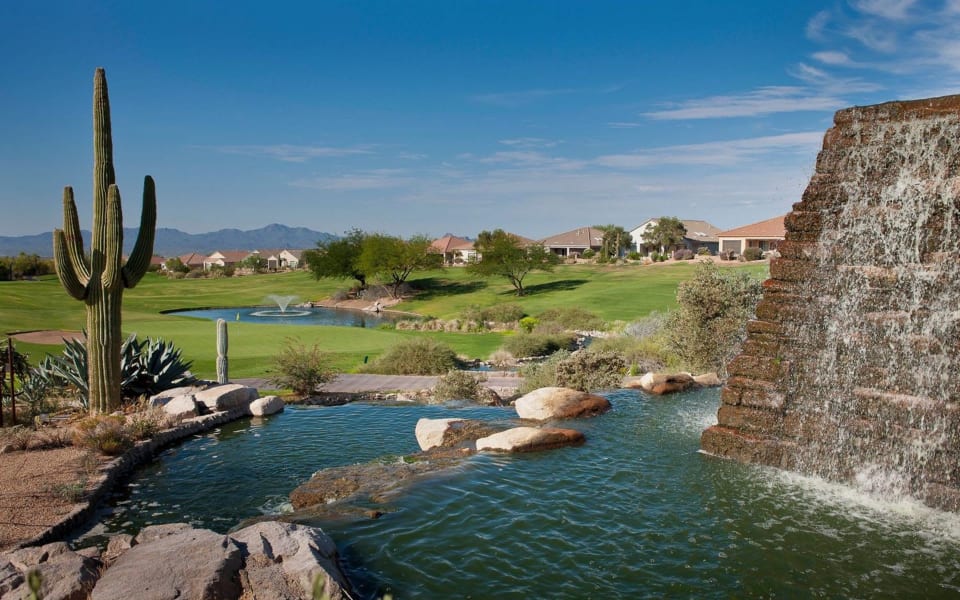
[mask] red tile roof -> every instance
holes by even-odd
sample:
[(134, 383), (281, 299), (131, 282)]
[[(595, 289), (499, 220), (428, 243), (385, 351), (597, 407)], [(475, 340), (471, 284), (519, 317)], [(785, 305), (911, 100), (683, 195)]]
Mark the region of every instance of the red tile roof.
[(785, 229), (784, 220), (786, 215), (782, 215), (774, 218), (743, 226), (718, 233), (716, 237), (737, 238), (772, 238), (783, 239), (785, 236)]

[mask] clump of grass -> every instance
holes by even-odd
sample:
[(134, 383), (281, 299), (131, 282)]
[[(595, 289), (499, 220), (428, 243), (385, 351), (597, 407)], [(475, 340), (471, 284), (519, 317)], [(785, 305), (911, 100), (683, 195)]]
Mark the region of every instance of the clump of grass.
[(121, 415), (100, 415), (87, 417), (79, 421), (74, 427), (73, 441), (76, 446), (93, 450), (109, 456), (115, 456), (121, 454), (133, 445), (134, 439), (127, 425), (125, 417)]
[(554, 330), (558, 329), (568, 331), (592, 331), (605, 329), (606, 325), (605, 321), (595, 314), (585, 309), (574, 306), (567, 306), (550, 309), (538, 315), (539, 324), (537, 328), (538, 332), (541, 328)]
[(72, 503), (76, 503), (83, 499), (86, 489), (86, 479), (82, 478), (74, 483), (63, 483), (55, 485), (51, 488), (50, 492), (54, 495), (63, 500)]

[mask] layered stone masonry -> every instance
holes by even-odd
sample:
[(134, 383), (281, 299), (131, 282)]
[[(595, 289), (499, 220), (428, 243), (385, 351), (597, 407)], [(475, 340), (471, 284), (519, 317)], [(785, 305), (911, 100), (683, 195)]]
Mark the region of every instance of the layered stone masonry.
[(817, 159), (816, 171), (802, 197), (785, 220), (786, 238), (764, 284), (764, 295), (741, 352), (729, 365), (730, 377), (722, 391), (717, 425), (703, 432), (702, 448), (709, 453), (748, 462), (761, 463), (910, 495), (941, 508), (960, 511), (960, 282), (960, 95), (847, 109), (837, 113)]

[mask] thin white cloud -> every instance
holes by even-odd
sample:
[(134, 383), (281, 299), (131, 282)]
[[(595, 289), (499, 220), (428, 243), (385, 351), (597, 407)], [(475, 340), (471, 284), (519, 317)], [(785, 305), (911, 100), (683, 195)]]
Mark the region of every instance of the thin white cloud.
[(908, 11), (916, 4), (916, 0), (857, 0), (851, 3), (854, 8), (863, 13), (880, 17), (890, 20), (904, 20), (908, 15)]
[(826, 10), (816, 13), (807, 23), (805, 32), (808, 38), (816, 41), (823, 39), (825, 30), (827, 25), (831, 19), (831, 12)]
[(601, 156), (595, 159), (592, 163), (606, 167), (624, 169), (635, 169), (667, 165), (712, 165), (719, 166), (740, 164), (778, 152), (786, 152), (794, 154), (813, 155), (819, 148), (824, 134), (819, 131), (809, 131), (769, 136), (693, 144), (671, 146), (649, 149), (633, 153)]
[(812, 54), (812, 57), (816, 60), (826, 65), (839, 66), (845, 66), (853, 64), (850, 58), (845, 52), (837, 51), (820, 51)]
[(742, 117), (750, 117), (789, 112), (834, 110), (845, 104), (841, 99), (804, 88), (792, 86), (775, 86), (762, 88), (740, 95), (722, 95), (690, 100), (680, 103), (675, 107), (644, 113), (646, 117), (657, 120), (673, 120)]
[(608, 122), (607, 125), (608, 127), (616, 129), (628, 129), (640, 127), (645, 124), (638, 122)]
[(555, 147), (563, 142), (534, 137), (522, 137), (520, 138), (499, 140), (500, 144), (513, 147), (526, 148), (548, 148)]
[(375, 169), (353, 173), (298, 179), (289, 183), (293, 187), (338, 191), (354, 191), (380, 189), (395, 188), (409, 185), (414, 179), (405, 175), (406, 171), (398, 169)]
[(270, 158), (287, 162), (305, 162), (311, 159), (319, 158), (340, 157), (354, 155), (373, 154), (370, 149), (358, 147), (308, 146), (285, 144), (275, 145), (238, 145), (216, 146), (212, 148), (221, 153)]

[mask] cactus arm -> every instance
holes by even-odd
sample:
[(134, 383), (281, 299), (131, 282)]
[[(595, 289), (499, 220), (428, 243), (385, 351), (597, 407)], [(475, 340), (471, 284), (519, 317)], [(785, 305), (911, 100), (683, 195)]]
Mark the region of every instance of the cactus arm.
[(82, 232), (81, 231), (72, 187), (66, 186), (63, 193), (64, 232), (67, 257), (78, 279), (85, 286), (89, 280), (89, 270), (84, 252)]
[(126, 264), (122, 269), (123, 284), (127, 288), (133, 288), (148, 270), (152, 256), (156, 221), (156, 200), (155, 185), (153, 179), (149, 175), (144, 178), (143, 202), (139, 232), (134, 248)]
[(70, 253), (65, 233), (59, 229), (55, 229), (53, 234), (55, 270), (62, 285), (70, 296), (78, 300), (83, 300), (87, 297), (88, 288), (78, 275), (70, 257)]
[(100, 279), (104, 289), (109, 289), (118, 283), (121, 275), (122, 261), (122, 249), (123, 239), (121, 199), (118, 187), (114, 184), (109, 186), (105, 217), (106, 229), (104, 243), (104, 269)]

